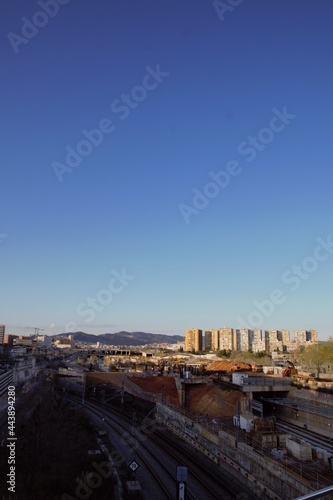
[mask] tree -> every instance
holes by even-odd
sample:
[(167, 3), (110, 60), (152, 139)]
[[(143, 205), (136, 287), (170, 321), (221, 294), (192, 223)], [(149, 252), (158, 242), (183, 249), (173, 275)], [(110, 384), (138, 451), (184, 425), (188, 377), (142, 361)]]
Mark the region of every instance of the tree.
[(230, 358), (232, 352), (233, 351), (224, 349), (219, 351), (218, 350), (217, 356), (219, 357), (223, 357)]
[(327, 342), (323, 343), (317, 343), (309, 346), (305, 348), (304, 352), (302, 354), (302, 360), (307, 366), (315, 368), (317, 376), (319, 376), (321, 369), (323, 365), (332, 361), (333, 359), (333, 342)]
[(11, 349), (9, 348), (10, 347), (4, 346), (2, 351), (0, 351), (0, 365), (5, 366), (5, 365), (9, 365), (11, 366), (15, 364), (15, 362), (12, 356), (11, 355)]

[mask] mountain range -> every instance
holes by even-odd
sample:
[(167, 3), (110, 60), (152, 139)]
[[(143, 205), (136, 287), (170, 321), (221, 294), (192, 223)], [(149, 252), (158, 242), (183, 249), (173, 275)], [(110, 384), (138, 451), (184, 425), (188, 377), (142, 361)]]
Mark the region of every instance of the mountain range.
[[(99, 341), (101, 345), (128, 346), (138, 346), (147, 344), (162, 343), (174, 344), (180, 341), (184, 341), (184, 337), (177, 335), (172, 335), (157, 334), (142, 332), (133, 332), (121, 331), (117, 333), (107, 333), (98, 335), (90, 334), (80, 331), (72, 333), (76, 342), (81, 342), (95, 344)], [(53, 336), (56, 337), (68, 337), (69, 333), (63, 333)]]

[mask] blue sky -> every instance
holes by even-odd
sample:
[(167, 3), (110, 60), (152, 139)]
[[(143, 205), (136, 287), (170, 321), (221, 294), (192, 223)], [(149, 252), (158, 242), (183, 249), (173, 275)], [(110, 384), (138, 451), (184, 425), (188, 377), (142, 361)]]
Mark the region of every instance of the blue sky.
[[(322, 341), (333, 334), (331, 307), (333, 254), (328, 242), (332, 234), (332, 104), (333, 72), (331, 61), (333, 42), (331, 1), (245, 1), (219, 15), (212, 2), (187, 0), (110, 2), (106, 0), (54, 2), (15, 0), (0, 6), (1, 95), (2, 147), (0, 153), (1, 170), (0, 261), (0, 322), (6, 324), (8, 333), (32, 333), (35, 326), (50, 334), (76, 328), (91, 333), (137, 330), (182, 335), (186, 327), (210, 328), (252, 326), (264, 328), (316, 328)], [(228, 179), (227, 185), (213, 183), (211, 172)], [(272, 301), (273, 290), (280, 290), (278, 304)], [(75, 150), (77, 156), (65, 159), (68, 152)], [(318, 240), (326, 242), (326, 251)], [(88, 133), (102, 127), (102, 132)]]

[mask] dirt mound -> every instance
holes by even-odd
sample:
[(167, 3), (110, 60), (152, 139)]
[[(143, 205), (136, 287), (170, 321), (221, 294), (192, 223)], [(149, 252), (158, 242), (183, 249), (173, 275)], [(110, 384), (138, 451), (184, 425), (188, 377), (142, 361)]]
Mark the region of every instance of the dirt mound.
[(136, 384), (145, 392), (156, 393), (161, 395), (163, 391), (163, 398), (167, 401), (175, 405), (179, 405), (179, 400), (177, 388), (173, 377), (156, 377), (153, 376), (149, 377), (129, 377), (129, 379)]
[(226, 390), (222, 390), (218, 387), (208, 384), (204, 385), (193, 385), (195, 384), (186, 386), (186, 409), (192, 413), (217, 417), (232, 417), (236, 412), (237, 401), (242, 397), (240, 391)]
[(225, 372), (232, 371), (251, 370), (251, 365), (248, 364), (243, 362), (233, 361), (214, 361), (213, 363), (207, 366), (207, 370), (210, 371), (227, 371)]
[[(203, 383), (205, 384), (186, 384), (185, 403), (185, 407), (189, 412), (206, 416), (219, 417), (232, 417), (236, 412), (236, 400), (242, 397), (240, 392), (231, 390), (224, 390), (212, 384)], [(135, 395), (140, 395), (140, 389), (144, 392), (161, 395), (163, 389), (163, 399), (173, 404), (179, 406), (179, 397), (174, 377), (157, 377), (153, 376), (147, 377), (136, 377), (121, 373), (108, 373), (92, 372), (87, 374), (87, 388), (92, 385), (96, 385), (105, 383), (113, 386), (124, 387), (125, 391)], [(138, 391), (133, 390), (134, 384), (138, 387)]]

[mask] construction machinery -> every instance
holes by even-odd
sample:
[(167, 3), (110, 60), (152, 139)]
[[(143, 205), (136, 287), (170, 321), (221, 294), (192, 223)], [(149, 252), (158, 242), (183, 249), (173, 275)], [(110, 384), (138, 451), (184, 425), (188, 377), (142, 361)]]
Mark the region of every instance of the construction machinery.
[(252, 372), (263, 372), (263, 365), (252, 364), (251, 367), (252, 368)]
[(291, 361), (287, 360), (286, 362), (288, 365), (288, 367), (282, 372), (282, 376), (284, 377), (288, 377), (292, 375), (296, 375), (298, 372), (294, 365)]

